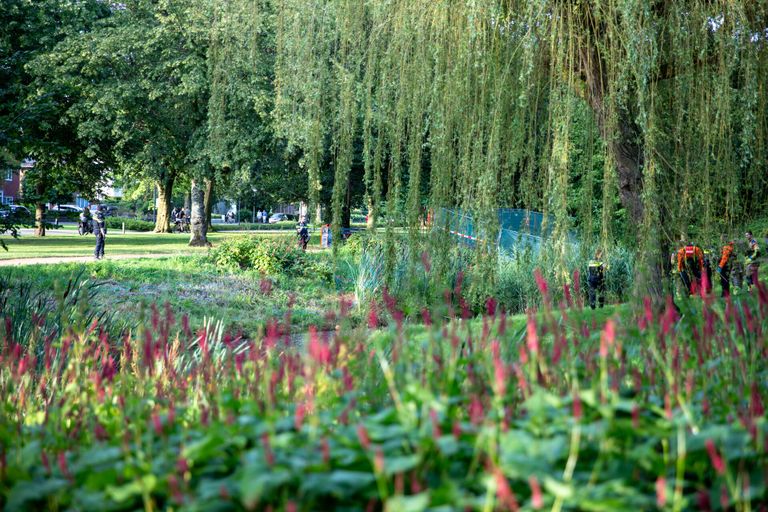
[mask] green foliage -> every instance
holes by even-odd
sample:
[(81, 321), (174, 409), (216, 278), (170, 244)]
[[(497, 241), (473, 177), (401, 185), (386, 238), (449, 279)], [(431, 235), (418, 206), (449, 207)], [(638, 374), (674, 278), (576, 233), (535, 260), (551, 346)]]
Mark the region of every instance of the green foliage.
[(121, 230), (124, 226), (126, 230), (142, 232), (148, 232), (153, 230), (155, 226), (153, 222), (139, 220), (137, 219), (121, 217), (110, 217), (106, 217), (106, 225), (108, 229), (115, 230)]
[(93, 324), (99, 324), (104, 329), (116, 333), (120, 333), (119, 323), (110, 310), (90, 307), (93, 300), (99, 291), (100, 285), (90, 279), (84, 270), (80, 269), (68, 279), (59, 279), (47, 287), (38, 287), (34, 281), (29, 279), (17, 280), (10, 271), (0, 272), (0, 309), (4, 318), (6, 339), (13, 339), (22, 344), (40, 359), (42, 355), (43, 341), (59, 337), (65, 333), (67, 328), (84, 329)]
[[(25, 338), (12, 338), (0, 324), (1, 447), (6, 459), (0, 497), (11, 510), (42, 509), (53, 503), (62, 508), (110, 510), (160, 509), (307, 510), (352, 510), (370, 506), (377, 510), (425, 511), (431, 509), (493, 510), (501, 507), (566, 510), (698, 509), (701, 504), (727, 502), (729, 510), (755, 510), (768, 499), (764, 470), (768, 462), (763, 443), (768, 430), (762, 406), (768, 398), (765, 366), (758, 363), (765, 343), (767, 295), (725, 302), (682, 302), (680, 318), (672, 308), (659, 317), (652, 312), (623, 310), (607, 321), (577, 307), (559, 312), (549, 308), (525, 318), (494, 314), (472, 321), (462, 321), (444, 307), (431, 310), (432, 325), (418, 329), (400, 325), (376, 331), (352, 327), (342, 309), (335, 336), (313, 332), (298, 344), (284, 343), (278, 318), (265, 336), (246, 339), (227, 335), (217, 321), (208, 320), (194, 333), (168, 309), (152, 307), (151, 318), (123, 335), (104, 334), (99, 324), (68, 324), (62, 337), (43, 341), (44, 363), (34, 365)], [(755, 323), (749, 335), (733, 319), (733, 308)], [(740, 421), (732, 421), (734, 403), (740, 404)], [(679, 347), (698, 347), (688, 355)]]
[(218, 267), (230, 269), (253, 270), (266, 275), (289, 274), (298, 272), (303, 269), (305, 254), (298, 246), (294, 238), (288, 237), (273, 237), (241, 236), (228, 239), (213, 250), (210, 257)]
[(238, 224), (214, 224), (214, 231), (252, 231), (294, 231), (296, 228), (296, 222), (290, 221), (285, 221), (272, 224), (266, 223), (261, 223), (241, 222)]

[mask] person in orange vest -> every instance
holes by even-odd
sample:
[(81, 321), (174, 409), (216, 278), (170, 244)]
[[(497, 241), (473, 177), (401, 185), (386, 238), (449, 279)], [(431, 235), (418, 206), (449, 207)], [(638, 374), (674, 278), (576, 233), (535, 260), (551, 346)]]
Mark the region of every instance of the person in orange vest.
[(679, 250), (677, 256), (677, 268), (689, 296), (693, 293), (697, 293), (701, 286), (701, 280), (704, 269), (703, 258), (704, 260), (702, 249), (691, 243), (685, 243)]
[(734, 262), (737, 258), (735, 251), (735, 242), (732, 239), (722, 246), (720, 260), (717, 268), (717, 272), (719, 276), (722, 290), (721, 296), (726, 297), (730, 295), (730, 282), (732, 267)]

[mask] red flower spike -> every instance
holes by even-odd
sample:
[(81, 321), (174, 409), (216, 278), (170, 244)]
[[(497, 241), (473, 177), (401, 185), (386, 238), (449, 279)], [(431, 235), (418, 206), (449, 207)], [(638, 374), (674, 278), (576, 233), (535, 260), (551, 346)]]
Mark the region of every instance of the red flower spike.
[(543, 277), (539, 269), (538, 268), (534, 270), (534, 276), (538, 289), (542, 296), (546, 299), (548, 296), (548, 285), (546, 281)]
[(57, 457), (57, 461), (59, 469), (64, 477), (71, 480), (71, 475), (68, 468), (66, 457), (66, 452), (59, 452)]
[(261, 438), (264, 451), (265, 459), (268, 465), (269, 466), (273, 466), (275, 462), (274, 454), (271, 448), (269, 434), (265, 432), (262, 434)]
[(531, 490), (531, 499), (532, 507), (536, 510), (543, 508), (543, 501), (541, 488), (539, 482), (535, 476), (529, 476), (529, 483)]
[(582, 405), (579, 393), (574, 391), (573, 395), (573, 399), (572, 408), (573, 409), (572, 414), (575, 420), (579, 422), (582, 417)]
[(729, 493), (726, 485), (722, 483), (721, 487), (720, 500), (720, 504), (723, 510), (727, 510), (728, 509), (729, 501)]
[(378, 327), (379, 323), (378, 316), (376, 308), (376, 303), (372, 301), (369, 309), (368, 318), (368, 328), (374, 329)]
[(711, 463), (717, 474), (722, 475), (725, 473), (725, 465), (723, 460), (721, 456), (718, 452), (716, 447), (712, 439), (707, 439), (705, 442), (706, 449), (710, 458)]
[(473, 395), (470, 405), (469, 412), (470, 420), (473, 425), (477, 426), (483, 421), (484, 415), (483, 405), (477, 396)]
[(666, 503), (666, 481), (663, 476), (659, 476), (656, 481), (655, 487), (656, 491), (656, 498), (658, 508), (663, 508)]
[(486, 302), (486, 307), (487, 315), (492, 317), (495, 316), (498, 304), (496, 300), (492, 297), (489, 297)]
[(422, 321), (424, 325), (428, 327), (432, 325), (432, 320), (430, 312), (428, 308), (424, 307), (421, 311)]
[(519, 508), (516, 498), (506, 478), (499, 468), (495, 468), (494, 473), (497, 489), (497, 496), (501, 505), (508, 511), (517, 512)]
[(183, 504), (184, 498), (180, 488), (179, 481), (176, 475), (172, 474), (168, 476), (168, 483), (169, 487), (173, 500), (178, 504)]
[(534, 359), (538, 353), (539, 349), (538, 335), (537, 333), (535, 320), (533, 316), (533, 313), (529, 312), (527, 320), (527, 332), (526, 341), (528, 350)]
[(327, 465), (330, 461), (330, 449), (328, 439), (324, 436), (321, 441), (321, 450), (323, 461)]
[(296, 408), (294, 420), (294, 427), (296, 431), (300, 431), (302, 426), (306, 411), (306, 407), (304, 403), (299, 403)]
[(381, 447), (377, 447), (375, 451), (374, 462), (374, 469), (376, 473), (383, 473), (385, 466), (385, 460), (383, 451)]
[(357, 427), (357, 433), (358, 439), (361, 445), (365, 450), (369, 449), (371, 444), (370, 439), (368, 435), (367, 430), (361, 422)]
[(462, 434), (462, 430), (460, 422), (456, 419), (453, 423), (452, 430), (452, 434), (456, 440), (458, 440)]
[(430, 259), (428, 254), (425, 250), (421, 255), (421, 259), (423, 267), (426, 273), (429, 274), (431, 270), (431, 264)]
[(429, 413), (433, 428), (432, 433), (434, 439), (439, 439), (442, 435), (442, 433), (437, 413), (434, 409), (430, 409)]
[(41, 461), (43, 466), (46, 471), (46, 473), (50, 474), (51, 473), (51, 469), (49, 460), (46, 452), (42, 450), (41, 455)]
[(700, 511), (705, 512), (711, 512), (711, 503), (709, 493), (705, 490), (700, 490), (697, 494), (697, 504)]

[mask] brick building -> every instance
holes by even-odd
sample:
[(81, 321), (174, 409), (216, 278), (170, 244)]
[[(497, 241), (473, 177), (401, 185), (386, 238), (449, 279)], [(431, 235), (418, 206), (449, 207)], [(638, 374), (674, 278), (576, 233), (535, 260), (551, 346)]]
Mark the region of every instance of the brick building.
[(18, 201), (20, 194), (22, 176), (25, 171), (34, 165), (31, 161), (25, 160), (18, 169), (7, 167), (3, 170), (0, 179), (2, 179), (2, 189), (0, 192), (0, 204), (13, 204)]

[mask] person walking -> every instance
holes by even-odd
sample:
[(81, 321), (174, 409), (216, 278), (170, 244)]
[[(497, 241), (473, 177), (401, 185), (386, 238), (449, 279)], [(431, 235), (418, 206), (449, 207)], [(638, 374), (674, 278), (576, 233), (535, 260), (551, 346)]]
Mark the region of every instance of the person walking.
[(103, 259), (104, 255), (105, 239), (107, 230), (106, 227), (106, 223), (102, 205), (98, 205), (93, 215), (93, 224), (94, 234), (96, 238), (96, 243), (94, 253), (94, 258), (97, 260)]
[(702, 274), (704, 270), (703, 259), (703, 252), (699, 247), (691, 243), (684, 243), (678, 252), (677, 259), (677, 268), (684, 285), (685, 293), (689, 296), (696, 293), (700, 290)]
[(745, 235), (748, 247), (745, 262), (745, 268), (747, 287), (750, 292), (755, 284), (756, 285), (758, 281), (758, 275), (760, 252), (759, 247), (751, 231), (747, 231)]
[(726, 243), (722, 248), (719, 262), (717, 268), (717, 272), (719, 276), (722, 291), (720, 296), (725, 297), (730, 296), (730, 286), (731, 274), (733, 267), (733, 262), (736, 258), (735, 248), (735, 244), (733, 240)]
[(590, 308), (594, 310), (597, 302), (600, 308), (604, 308), (606, 291), (605, 278), (605, 267), (602, 258), (602, 250), (598, 249), (595, 253), (594, 259), (590, 260), (588, 264), (587, 282), (588, 286), (588, 295)]

